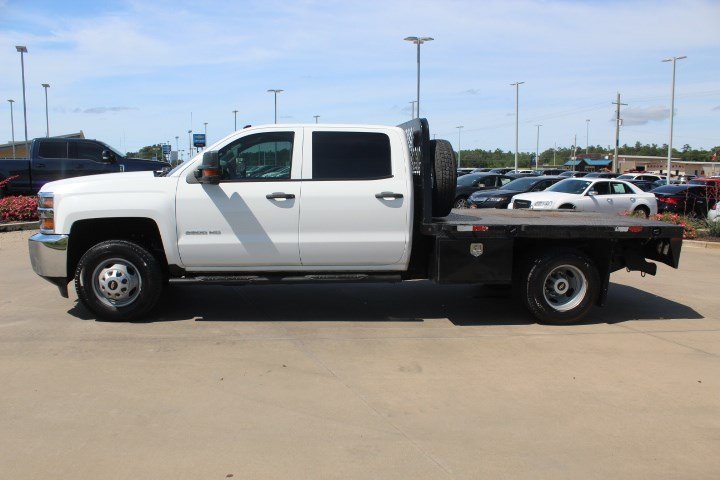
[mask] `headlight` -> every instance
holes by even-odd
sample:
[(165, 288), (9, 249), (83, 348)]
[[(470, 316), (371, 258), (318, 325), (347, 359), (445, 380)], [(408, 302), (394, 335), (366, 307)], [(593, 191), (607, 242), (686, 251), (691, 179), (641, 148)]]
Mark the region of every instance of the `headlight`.
[(49, 234), (54, 233), (54, 197), (52, 193), (48, 192), (40, 192), (38, 196), (38, 209), (40, 221), (40, 229), (41, 233)]
[(540, 208), (544, 207), (548, 207), (552, 206), (552, 201), (537, 201), (533, 203), (533, 207), (540, 207)]

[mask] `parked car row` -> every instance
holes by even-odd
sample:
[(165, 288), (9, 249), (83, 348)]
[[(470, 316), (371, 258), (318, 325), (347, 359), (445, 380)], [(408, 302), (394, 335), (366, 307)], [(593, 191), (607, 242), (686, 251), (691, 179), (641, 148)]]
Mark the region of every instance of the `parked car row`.
[(717, 217), (717, 200), (720, 196), (720, 182), (708, 181), (713, 179), (697, 179), (694, 183), (679, 185), (669, 185), (661, 178), (633, 179), (607, 178), (598, 174), (577, 177), (517, 174), (509, 173), (503, 174), (485, 172), (468, 174), (458, 179), (454, 208), (500, 208), (546, 210), (566, 210), (617, 213), (629, 212), (646, 216), (667, 212), (687, 215), (702, 219), (712, 211), (713, 219)]

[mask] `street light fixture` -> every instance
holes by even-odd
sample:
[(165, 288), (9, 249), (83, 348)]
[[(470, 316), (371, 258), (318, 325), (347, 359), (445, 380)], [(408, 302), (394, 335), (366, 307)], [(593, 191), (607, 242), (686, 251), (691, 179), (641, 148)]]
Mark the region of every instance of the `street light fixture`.
[(461, 129), (465, 127), (463, 126), (457, 126), (458, 132), (458, 163), (457, 167), (460, 168), (461, 156)]
[(318, 124), (318, 120), (320, 116), (321, 115), (314, 115), (315, 123)]
[(24, 64), (24, 53), (27, 53), (28, 51), (26, 46), (16, 46), (16, 51), (20, 53), (21, 59), (22, 84), (23, 100), (24, 131), (25, 135), (25, 147), (26, 155), (29, 159), (28, 135), (27, 130), (27, 117), (26, 98), (25, 87)]
[(237, 131), (237, 116), (238, 110), (233, 110), (234, 116), (234, 131)]
[(420, 46), (424, 43), (434, 40), (434, 38), (430, 37), (424, 37), (410, 36), (403, 39), (417, 45), (417, 96), (416, 100), (417, 104), (417, 117), (420, 118)]
[(509, 85), (516, 87), (516, 102), (515, 116), (516, 120), (515, 125), (515, 171), (519, 170), (518, 169), (518, 161), (519, 125), (519, 85), (526, 83), (524, 82), (518, 82), (513, 83)]
[(275, 94), (274, 95), (274, 123), (277, 124), (277, 94), (282, 92), (285, 90), (279, 89), (268, 89), (267, 92)]
[(673, 135), (674, 113), (675, 88), (676, 70), (676, 60), (687, 59), (686, 55), (664, 59), (661, 62), (672, 62), (672, 77), (671, 100), (671, 108), (669, 141), (668, 148), (667, 171), (667, 184), (670, 184), (671, 169), (672, 151)]
[(49, 124), (48, 105), (48, 96), (47, 89), (51, 86), (48, 84), (43, 82), (42, 86), (44, 89), (46, 104), (46, 137), (49, 137)]
[(11, 128), (11, 130), (12, 138), (11, 136), (12, 145), (13, 159), (17, 158), (16, 157), (16, 150), (14, 132), (14, 127), (13, 106), (14, 101), (15, 100), (11, 99), (6, 100), (10, 103)]

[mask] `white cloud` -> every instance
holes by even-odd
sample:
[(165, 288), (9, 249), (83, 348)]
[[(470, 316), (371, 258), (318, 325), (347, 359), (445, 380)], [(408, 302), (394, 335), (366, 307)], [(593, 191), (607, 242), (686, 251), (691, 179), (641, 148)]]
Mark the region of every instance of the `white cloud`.
[(116, 107), (95, 107), (83, 109), (77, 108), (73, 110), (73, 113), (100, 114), (111, 112), (118, 112), (130, 110), (138, 110), (138, 108), (136, 107), (114, 106)]
[(629, 108), (623, 111), (621, 115), (624, 126), (631, 126), (644, 125), (654, 121), (660, 121), (669, 118), (670, 114), (670, 109), (662, 106), (654, 106), (650, 107), (644, 107)]

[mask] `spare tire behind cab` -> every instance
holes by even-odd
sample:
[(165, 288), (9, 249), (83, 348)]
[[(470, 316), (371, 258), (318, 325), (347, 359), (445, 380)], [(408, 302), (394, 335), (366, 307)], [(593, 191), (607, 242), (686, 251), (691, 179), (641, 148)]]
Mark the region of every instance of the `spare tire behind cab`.
[(451, 144), (446, 140), (433, 140), (429, 142), (431, 154), (432, 164), (432, 216), (437, 217), (447, 216), (453, 207), (455, 199), (457, 176), (457, 168), (455, 154)]

